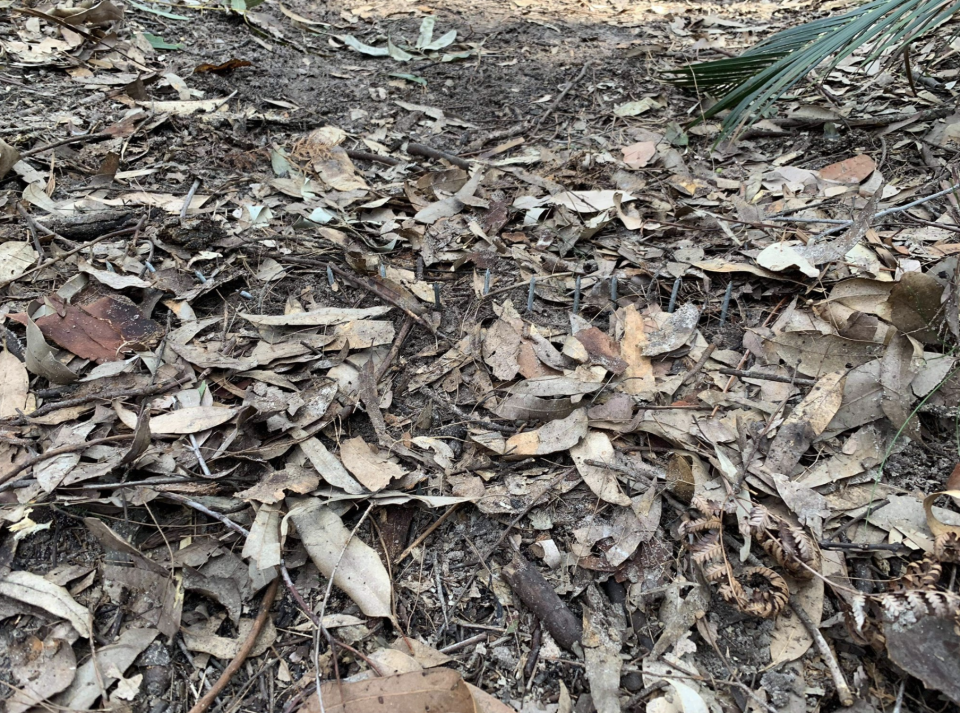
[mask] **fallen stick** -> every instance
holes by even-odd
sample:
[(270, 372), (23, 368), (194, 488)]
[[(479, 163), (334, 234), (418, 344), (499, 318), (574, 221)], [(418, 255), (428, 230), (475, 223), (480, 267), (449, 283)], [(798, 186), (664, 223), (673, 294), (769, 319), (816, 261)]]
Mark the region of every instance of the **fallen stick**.
[(584, 76), (590, 66), (590, 62), (586, 62), (578, 74), (560, 93), (556, 99), (542, 116), (536, 121), (534, 128), (537, 129), (556, 109), (568, 93)]
[(518, 597), (537, 617), (558, 644), (568, 651), (574, 651), (574, 646), (582, 641), (582, 623), (572, 612), (556, 593), (553, 587), (530, 562), (515, 551), (513, 560), (501, 570), (504, 579)]
[(94, 446), (126, 440), (134, 438), (134, 433), (130, 433), (102, 438), (82, 443), (70, 444), (44, 452), (16, 465), (9, 471), (0, 477), (0, 491), (6, 490), (2, 486), (13, 479), (22, 472), (40, 463), (60, 455), (69, 454), (88, 449)]
[(719, 368), (719, 373), (730, 376), (792, 384), (799, 386), (814, 386), (817, 380), (798, 377), (788, 377), (753, 371), (729, 368)]
[(207, 693), (191, 708), (189, 713), (203, 713), (212, 705), (219, 694), (227, 685), (246, 660), (253, 648), (269, 616), (269, 612), (277, 593), (280, 581), (279, 576), (271, 582), (261, 602), (260, 610), (246, 639), (241, 646), (239, 651)]
[(445, 160), (454, 165), (463, 169), (470, 169), (472, 165), (471, 162), (460, 157), (419, 143), (409, 143), (407, 146), (407, 154), (421, 156), (438, 160)]
[(849, 707), (854, 704), (854, 697), (846, 681), (838, 662), (829, 645), (817, 626), (802, 607), (792, 598), (789, 603), (794, 613), (803, 624), (812, 638), (834, 681), (839, 699), (843, 706)]

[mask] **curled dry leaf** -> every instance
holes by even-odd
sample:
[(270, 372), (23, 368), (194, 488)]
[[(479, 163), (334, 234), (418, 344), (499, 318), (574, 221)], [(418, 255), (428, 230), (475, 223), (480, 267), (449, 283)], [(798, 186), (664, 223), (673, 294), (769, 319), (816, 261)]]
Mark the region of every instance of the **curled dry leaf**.
[(373, 493), (383, 489), (393, 480), (403, 477), (407, 472), (396, 460), (384, 452), (380, 452), (359, 437), (343, 441), (341, 445), (340, 456), (345, 467), (367, 488)]
[(600, 499), (613, 504), (623, 506), (629, 506), (631, 502), (629, 497), (621, 491), (615, 471), (590, 464), (587, 461), (598, 461), (612, 464), (616, 464), (616, 453), (609, 438), (605, 433), (598, 431), (592, 431), (585, 437), (581, 443), (571, 448), (570, 453), (579, 473), (592, 492)]
[(51, 583), (43, 577), (26, 571), (13, 571), (0, 578), (0, 595), (36, 606), (56, 616), (67, 620), (82, 637), (89, 638), (92, 634), (92, 619), (89, 611), (78, 603), (64, 587)]
[(239, 316), (257, 326), (283, 326), (294, 327), (317, 326), (331, 326), (383, 315), (391, 310), (392, 306), (378, 306), (359, 309), (339, 308), (324, 308), (307, 312), (298, 312), (281, 315), (257, 315), (240, 312)]
[(536, 430), (511, 436), (506, 442), (506, 456), (512, 458), (521, 458), (547, 454), (566, 450), (576, 445), (587, 435), (588, 419), (584, 409), (578, 409), (565, 418), (553, 421)]
[(27, 369), (31, 372), (46, 379), (54, 384), (69, 384), (77, 381), (78, 377), (75, 373), (55, 358), (53, 351), (46, 342), (40, 329), (31, 319), (27, 318), (26, 328), (27, 346), (25, 352), (26, 356), (25, 360)]
[(325, 577), (333, 577), (334, 584), (346, 593), (367, 616), (392, 618), (392, 589), (390, 576), (376, 552), (357, 537), (351, 537), (351, 533), (333, 511), (315, 498), (303, 500), (293, 500), (288, 516), (292, 520), (311, 559)]
[[(0, 286), (16, 279), (37, 262), (38, 254), (29, 243), (12, 241), (0, 243)], [(0, 145), (0, 167), (2, 167), (3, 160), (2, 147)], [(0, 144), (5, 145), (1, 140)]]

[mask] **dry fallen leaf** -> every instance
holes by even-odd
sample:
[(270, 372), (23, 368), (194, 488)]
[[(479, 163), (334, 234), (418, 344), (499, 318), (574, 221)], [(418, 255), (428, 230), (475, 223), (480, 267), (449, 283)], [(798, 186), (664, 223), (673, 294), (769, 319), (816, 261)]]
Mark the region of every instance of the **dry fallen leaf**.
[(384, 452), (375, 451), (374, 447), (364, 441), (360, 436), (341, 442), (340, 457), (344, 465), (369, 491), (376, 492), (383, 489), (393, 480), (403, 477), (407, 472), (396, 460)]
[(26, 403), (29, 390), (29, 376), (26, 369), (19, 359), (11, 353), (4, 347), (0, 352), (0, 418), (15, 416), (26, 407)]
[(579, 443), (587, 434), (588, 419), (584, 409), (578, 409), (565, 418), (552, 421), (538, 429), (514, 435), (507, 440), (505, 455), (511, 458), (521, 458), (552, 453), (569, 449)]
[(315, 498), (305, 499), (288, 499), (291, 504), (287, 517), (292, 520), (311, 559), (324, 576), (333, 578), (334, 584), (346, 593), (367, 616), (392, 618), (392, 589), (391, 578), (376, 552), (349, 531), (335, 513)]
[(43, 577), (26, 571), (13, 571), (0, 578), (0, 595), (36, 606), (70, 622), (79, 635), (88, 639), (92, 634), (92, 620), (90, 612), (76, 601), (65, 588), (50, 582)]

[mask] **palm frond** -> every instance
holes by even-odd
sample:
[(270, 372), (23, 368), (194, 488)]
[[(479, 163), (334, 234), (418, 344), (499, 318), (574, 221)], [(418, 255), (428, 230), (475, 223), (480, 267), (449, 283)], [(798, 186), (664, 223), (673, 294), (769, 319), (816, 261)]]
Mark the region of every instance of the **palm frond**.
[(716, 93), (718, 101), (698, 118), (698, 122), (730, 109), (723, 123), (723, 136), (727, 136), (756, 121), (762, 113), (813, 70), (826, 62), (826, 72), (831, 71), (845, 58), (863, 46), (873, 47), (866, 63), (874, 61), (891, 48), (900, 50), (915, 40), (940, 26), (960, 10), (960, 0), (872, 0), (840, 16), (823, 18), (780, 32), (761, 42), (738, 57), (694, 64), (664, 72), (667, 80), (685, 88)]

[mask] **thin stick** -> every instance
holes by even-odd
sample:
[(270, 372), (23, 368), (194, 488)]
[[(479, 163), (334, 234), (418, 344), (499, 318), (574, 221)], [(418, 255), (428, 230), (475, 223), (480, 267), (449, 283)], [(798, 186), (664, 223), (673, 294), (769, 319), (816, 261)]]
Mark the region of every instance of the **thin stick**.
[(806, 611), (791, 598), (789, 604), (794, 613), (803, 624), (812, 638), (834, 681), (841, 704), (846, 707), (852, 706), (855, 699), (845, 679), (842, 671), (836, 658), (816, 624), (812, 621)]
[(470, 169), (472, 165), (471, 162), (453, 154), (435, 149), (425, 145), (417, 143), (409, 143), (407, 146), (407, 153), (411, 155), (416, 155), (434, 159), (443, 159), (456, 166), (463, 169)]
[(269, 616), (269, 612), (278, 591), (280, 579), (276, 577), (269, 586), (263, 598), (259, 611), (252, 628), (236, 655), (207, 693), (190, 709), (190, 713), (204, 713), (213, 703), (219, 694), (227, 685), (234, 675), (241, 667), (254, 647), (255, 643)]
[(744, 378), (792, 384), (799, 386), (814, 386), (817, 380), (798, 377), (787, 377), (759, 372), (728, 368), (717, 369), (721, 374)]
[(542, 123), (554, 112), (568, 93), (584, 76), (590, 66), (590, 62), (586, 62), (578, 74), (560, 93), (555, 100), (547, 110), (536, 122), (534, 126), (535, 130), (539, 128)]
[(58, 456), (85, 450), (94, 446), (133, 439), (134, 433), (107, 437), (81, 443), (70, 444), (44, 452), (27, 460), (15, 466), (9, 471), (0, 477), (0, 491), (5, 490), (2, 485), (12, 480), (22, 472), (42, 462)]
[(395, 561), (398, 563), (404, 559), (429, 536), (460, 506), (458, 502), (449, 508), (418, 537), (410, 546), (405, 549)]
[(154, 395), (183, 384), (188, 380), (184, 379), (168, 382), (162, 384), (139, 389), (113, 390), (101, 391), (74, 398), (48, 403), (29, 413), (16, 416), (8, 416), (0, 419), (0, 423), (4, 422), (13, 421), (26, 423), (26, 419), (36, 418), (62, 409), (85, 404), (93, 401), (102, 400), (111, 401), (115, 399), (124, 399), (133, 397)]
[(402, 310), (406, 315), (435, 335), (440, 334), (434, 327), (421, 316), (415, 313), (408, 307), (399, 302), (393, 295), (389, 294), (376, 283), (367, 280), (357, 275), (352, 275), (339, 267), (331, 263), (326, 263), (327, 268), (355, 286), (362, 288), (368, 291), (397, 308)]
[(135, 226), (115, 231), (101, 236), (78, 247), (60, 255), (49, 259), (39, 265), (24, 272), (16, 277), (8, 279), (0, 283), (0, 288), (4, 287), (19, 279), (44, 269), (66, 258), (85, 250), (102, 241), (110, 238), (137, 232), (140, 230), (145, 221), (145, 217)]
[(109, 134), (102, 133), (90, 134), (70, 137), (59, 140), (22, 152), (20, 155), (21, 160), (46, 151), (66, 145), (100, 140), (104, 140), (110, 138)]
[(159, 496), (173, 500), (204, 514), (220, 522), (232, 530), (245, 537), (249, 537), (250, 532), (237, 523), (223, 515), (214, 511), (199, 503), (183, 496), (175, 493), (164, 491), (158, 491)]
[(393, 166), (403, 163), (401, 160), (390, 156), (385, 156), (365, 151), (347, 149), (346, 153), (348, 157), (354, 160), (362, 160), (380, 163)]

